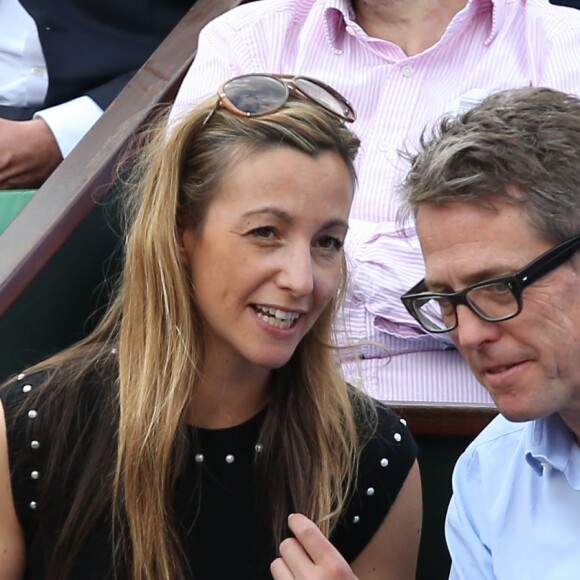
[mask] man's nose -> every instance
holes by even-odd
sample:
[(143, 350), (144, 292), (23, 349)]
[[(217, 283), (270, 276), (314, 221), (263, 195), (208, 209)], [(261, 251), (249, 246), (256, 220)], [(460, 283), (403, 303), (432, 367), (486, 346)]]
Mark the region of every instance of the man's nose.
[(498, 338), (501, 329), (497, 323), (486, 321), (481, 318), (466, 305), (461, 304), (456, 306), (457, 323), (457, 327), (453, 332), (453, 337), (456, 343), (459, 348), (468, 350), (477, 348), (483, 343), (495, 340)]

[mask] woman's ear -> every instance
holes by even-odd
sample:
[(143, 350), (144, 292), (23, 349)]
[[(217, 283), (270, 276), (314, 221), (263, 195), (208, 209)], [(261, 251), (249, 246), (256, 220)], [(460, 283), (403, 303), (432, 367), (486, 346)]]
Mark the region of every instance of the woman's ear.
[(177, 248), (180, 260), (183, 265), (189, 272), (195, 243), (195, 233), (193, 225), (184, 219), (178, 219), (177, 224)]

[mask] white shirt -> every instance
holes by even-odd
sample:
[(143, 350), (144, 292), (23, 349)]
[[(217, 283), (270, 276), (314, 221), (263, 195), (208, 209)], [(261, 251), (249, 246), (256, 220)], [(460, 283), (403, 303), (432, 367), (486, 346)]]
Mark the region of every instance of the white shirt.
[(557, 414), (544, 419), (516, 424), (499, 416), (473, 441), (458, 461), (453, 476), (453, 495), (447, 515), (446, 536), (452, 559), (451, 580), (578, 580), (580, 576), (580, 449), (571, 432)]
[[(48, 86), (48, 77), (45, 60), (35, 22), (18, 0), (0, 0), (0, 105), (30, 107), (41, 105), (46, 97)], [(89, 96), (82, 96), (71, 101), (39, 111), (35, 114), (35, 118), (42, 118), (49, 126), (64, 158), (71, 151), (102, 114), (102, 110)]]

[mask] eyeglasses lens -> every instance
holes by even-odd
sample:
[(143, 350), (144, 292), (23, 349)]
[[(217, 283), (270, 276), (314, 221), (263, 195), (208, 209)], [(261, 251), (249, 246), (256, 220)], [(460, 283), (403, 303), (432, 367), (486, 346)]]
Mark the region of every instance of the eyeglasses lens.
[(494, 283), (488, 285), (477, 287), (471, 290), (467, 295), (467, 299), (474, 310), (489, 320), (498, 320), (510, 317), (518, 312), (518, 302), (510, 287), (507, 283)]
[(296, 88), (302, 92), (315, 102), (320, 104), (338, 116), (345, 119), (350, 120), (353, 116), (353, 112), (349, 106), (343, 101), (323, 87), (305, 78), (296, 78), (293, 82)]
[(288, 89), (284, 83), (276, 78), (265, 76), (256, 75), (252, 76), (240, 77), (232, 80), (225, 84), (223, 88), (223, 93), (233, 106), (243, 113), (249, 116), (259, 116), (275, 110), (282, 106), (286, 102), (288, 95)]
[[(507, 283), (494, 283), (476, 287), (468, 291), (465, 298), (472, 311), (484, 320), (493, 321), (498, 321), (510, 318), (517, 314), (519, 310), (518, 301), (511, 288)], [(423, 326), (427, 329), (435, 332), (448, 330), (455, 327), (457, 313), (454, 301), (445, 297), (433, 296), (422, 298), (416, 298), (413, 303), (414, 308)]]
[(433, 331), (439, 331), (446, 330), (455, 326), (455, 309), (450, 300), (439, 298), (427, 298), (423, 299), (419, 298), (414, 300), (414, 308), (420, 319), (421, 323), (427, 329)]

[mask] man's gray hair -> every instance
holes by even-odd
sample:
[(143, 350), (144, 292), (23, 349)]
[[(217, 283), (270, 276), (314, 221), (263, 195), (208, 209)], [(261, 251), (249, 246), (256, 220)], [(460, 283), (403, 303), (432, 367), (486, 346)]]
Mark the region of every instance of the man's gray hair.
[(412, 165), (402, 189), (403, 204), (399, 217), (402, 222), (417, 212), (422, 204), (448, 204), (458, 201), (484, 204), (492, 198), (523, 205), (531, 224), (541, 237), (558, 243), (580, 232), (580, 100), (573, 96), (546, 88), (522, 88), (498, 92), (488, 97), (471, 110), (457, 117), (445, 117), (431, 132), (422, 134), (420, 151), (415, 155), (407, 155)]

